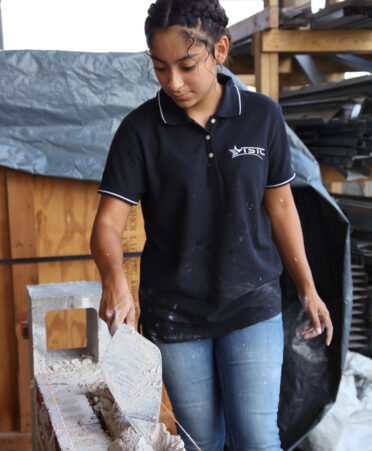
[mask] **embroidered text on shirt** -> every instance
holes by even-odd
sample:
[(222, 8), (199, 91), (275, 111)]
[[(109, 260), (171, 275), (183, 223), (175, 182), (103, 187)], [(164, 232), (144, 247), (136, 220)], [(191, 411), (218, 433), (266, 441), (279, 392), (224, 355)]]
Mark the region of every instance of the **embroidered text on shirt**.
[(229, 150), (232, 154), (232, 158), (234, 158), (245, 155), (252, 155), (257, 157), (261, 159), (262, 160), (264, 156), (266, 156), (264, 148), (250, 146), (248, 147), (241, 147), (239, 150), (234, 144), (234, 148)]

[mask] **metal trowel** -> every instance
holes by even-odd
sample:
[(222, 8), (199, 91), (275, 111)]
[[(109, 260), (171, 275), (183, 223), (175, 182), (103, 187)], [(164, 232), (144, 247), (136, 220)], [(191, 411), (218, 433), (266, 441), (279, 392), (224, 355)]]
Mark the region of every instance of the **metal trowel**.
[(146, 441), (150, 442), (158, 422), (160, 408), (162, 387), (161, 355), (159, 349), (151, 342), (125, 324), (121, 324), (117, 329), (108, 345), (100, 363), (106, 383), (120, 409), (133, 428), (144, 437)]

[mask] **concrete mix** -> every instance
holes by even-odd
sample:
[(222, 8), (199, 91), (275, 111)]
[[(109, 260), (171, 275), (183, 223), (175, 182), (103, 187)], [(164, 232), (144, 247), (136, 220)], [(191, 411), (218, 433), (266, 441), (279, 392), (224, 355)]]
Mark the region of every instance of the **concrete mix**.
[[(75, 449), (83, 450), (106, 449), (110, 451), (180, 451), (185, 449), (182, 439), (178, 436), (172, 436), (166, 429), (164, 424), (159, 423), (149, 444), (131, 427), (118, 407), (105, 383), (99, 364), (93, 362), (91, 358), (82, 359), (62, 360), (46, 368), (46, 374), (63, 419)], [(62, 427), (58, 412), (51, 398), (49, 390), (43, 376), (38, 374), (36, 381), (42, 400), (39, 399), (38, 419), (39, 431), (38, 444), (42, 443), (42, 450), (54, 450), (58, 448), (54, 445), (58, 441), (60, 448), (64, 450), (72, 449), (66, 433)], [(46, 416), (48, 416), (52, 425), (53, 433), (48, 432), (43, 426), (46, 422)]]

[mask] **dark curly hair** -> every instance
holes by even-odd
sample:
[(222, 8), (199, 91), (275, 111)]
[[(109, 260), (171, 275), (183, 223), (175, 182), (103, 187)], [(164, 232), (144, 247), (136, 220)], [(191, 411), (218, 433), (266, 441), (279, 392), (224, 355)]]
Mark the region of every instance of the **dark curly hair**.
[(210, 52), (214, 55), (214, 46), (224, 34), (231, 41), (231, 36), (229, 30), (227, 29), (228, 19), (224, 10), (218, 0), (158, 0), (154, 3), (152, 3), (148, 11), (148, 16), (145, 22), (145, 32), (148, 48), (151, 49), (151, 43), (155, 32), (163, 30), (175, 25), (181, 26), (186, 37), (193, 43), (197, 41), (206, 45)]

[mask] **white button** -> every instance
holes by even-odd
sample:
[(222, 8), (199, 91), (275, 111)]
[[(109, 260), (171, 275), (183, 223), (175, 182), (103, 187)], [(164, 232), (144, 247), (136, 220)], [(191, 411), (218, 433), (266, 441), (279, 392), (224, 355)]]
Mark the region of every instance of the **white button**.
[(210, 140), (211, 138), (211, 136), (210, 135), (206, 135), (206, 140)]
[(216, 121), (216, 119), (214, 118), (213, 119), (212, 117), (211, 122), (213, 125)]
[(213, 153), (209, 153), (208, 156), (209, 158), (213, 158), (214, 156), (214, 154)]

